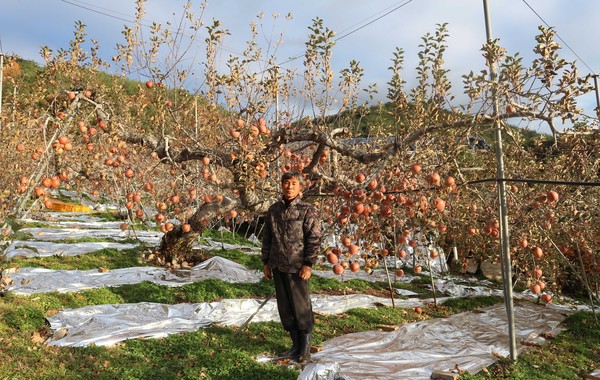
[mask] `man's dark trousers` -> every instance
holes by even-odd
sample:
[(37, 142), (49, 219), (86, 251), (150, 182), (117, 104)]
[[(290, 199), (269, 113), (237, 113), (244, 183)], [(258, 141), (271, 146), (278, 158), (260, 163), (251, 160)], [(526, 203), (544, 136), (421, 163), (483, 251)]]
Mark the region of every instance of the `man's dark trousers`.
[(307, 333), (312, 332), (314, 321), (309, 291), (308, 280), (301, 280), (298, 273), (285, 273), (273, 268), (273, 276), (276, 293), (278, 309), (282, 324), (285, 330), (290, 331), (294, 329)]

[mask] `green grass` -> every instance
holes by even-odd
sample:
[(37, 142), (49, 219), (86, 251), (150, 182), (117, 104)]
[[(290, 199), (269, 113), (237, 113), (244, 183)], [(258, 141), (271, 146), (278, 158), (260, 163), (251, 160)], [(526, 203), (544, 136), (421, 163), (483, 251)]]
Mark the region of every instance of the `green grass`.
[[(130, 237), (124, 239), (120, 239), (104, 237), (82, 237), (80, 238), (71, 238), (52, 240), (52, 243), (61, 244), (73, 244), (91, 242), (108, 242), (113, 243), (132, 244), (136, 244), (140, 243), (140, 240)], [(15, 236), (14, 240), (27, 241), (39, 241), (39, 239), (35, 239), (30, 233), (26, 232), (18, 232)]]
[(16, 257), (4, 262), (4, 266), (17, 267), (39, 267), (58, 270), (72, 270), (76, 269), (83, 270), (95, 269), (102, 267), (109, 269), (113, 269), (144, 265), (149, 265), (141, 261), (141, 255), (145, 248), (140, 246), (135, 248), (120, 251), (112, 248), (108, 248), (82, 255), (76, 256), (64, 256), (34, 257), (30, 258)]
[(503, 302), (503, 298), (496, 296), (476, 296), (474, 297), (462, 298), (450, 299), (443, 302), (443, 306), (451, 310), (456, 312), (466, 310), (472, 310), (481, 307), (491, 306), (495, 304)]
[(227, 231), (223, 231), (211, 230), (207, 229), (202, 232), (201, 238), (210, 238), (225, 243), (242, 245), (251, 247), (256, 245), (249, 240), (242, 236), (238, 234)]
[[(232, 327), (212, 327), (159, 339), (125, 341), (112, 347), (60, 348), (45, 346), (31, 341), (31, 337), (37, 333), (44, 334), (47, 330), (44, 317), (62, 308), (71, 308), (97, 304), (146, 301), (165, 302), (196, 302), (210, 299), (214, 297), (252, 295), (264, 296), (272, 291), (272, 284), (264, 281), (258, 284), (230, 284), (217, 280), (209, 280), (178, 288), (169, 288), (147, 283), (122, 287), (97, 289), (70, 294), (50, 293), (29, 297), (9, 295), (0, 299), (0, 342), (3, 346), (0, 356), (0, 378), (23, 379), (39, 378), (164, 379), (201, 379), (296, 379), (299, 373), (297, 369), (275, 364), (260, 364), (255, 360), (258, 354), (273, 354), (286, 348), (289, 343), (287, 336), (278, 322), (251, 323), (246, 330), (237, 335)], [(313, 342), (317, 344), (338, 335), (353, 332), (372, 330), (383, 324), (397, 324), (429, 317), (399, 308), (383, 307), (375, 309), (353, 309), (344, 314), (333, 316), (318, 315)]]
[[(33, 240), (33, 235), (30, 233), (28, 232), (18, 231), (13, 235), (11, 236), (12, 240), (26, 241)], [(34, 227), (37, 228), (47, 228), (45, 227)]]
[[(264, 279), (257, 283), (233, 284), (215, 278), (178, 287), (167, 287), (148, 282), (89, 290), (75, 293), (48, 293), (29, 296), (19, 296), (9, 293), (0, 298), (0, 379), (85, 379), (89, 378), (110, 379), (296, 379), (299, 373), (297, 368), (273, 363), (261, 364), (255, 360), (258, 354), (273, 354), (287, 348), (289, 339), (278, 322), (252, 323), (238, 336), (234, 328), (217, 326), (158, 339), (133, 339), (108, 347), (59, 348), (44, 345), (31, 338), (48, 335), (47, 317), (64, 308), (76, 308), (90, 305), (147, 302), (172, 303), (210, 302), (227, 298), (265, 298), (273, 292), (273, 283)], [(565, 321), (566, 330), (545, 346), (528, 348), (515, 364), (502, 359), (478, 374), (463, 374), (460, 379), (576, 379), (600, 366), (600, 326), (596, 325), (592, 313), (578, 312)], [(443, 318), (456, 313), (501, 303), (502, 297), (481, 297), (448, 300), (437, 307), (431, 304), (424, 306), (422, 315), (411, 309), (384, 307), (369, 309), (353, 309), (339, 315), (317, 315), (313, 340), (316, 345), (342, 334), (379, 329), (383, 325), (397, 325), (432, 318)], [(126, 251), (109, 249), (74, 257), (21, 258), (8, 261), (11, 266), (69, 269), (121, 268), (148, 264), (140, 262), (144, 247)], [(313, 276), (311, 282), (311, 293), (340, 294), (365, 293), (388, 297), (388, 284), (359, 280), (339, 281), (343, 278), (329, 279)], [(237, 262), (251, 269), (262, 270), (260, 255), (251, 255), (235, 250), (220, 250), (210, 252)], [(432, 297), (431, 291), (423, 289), (431, 280), (426, 276), (409, 283), (394, 283), (393, 287), (411, 290), (423, 297)], [(229, 242), (241, 243), (238, 237)]]
[(18, 232), (20, 229), (25, 228), (63, 228), (60, 226), (56, 226), (45, 222), (37, 221), (32, 221), (25, 224), (22, 224), (18, 221), (8, 219), (3, 220), (12, 226), (14, 231)]
[(264, 280), (258, 283), (241, 283), (233, 284), (215, 279), (209, 279), (178, 287), (171, 287), (159, 285), (153, 283), (145, 282), (139, 284), (125, 285), (113, 288), (112, 292), (120, 296), (126, 302), (156, 302), (175, 303), (188, 302), (192, 303), (203, 302), (210, 302), (223, 299), (239, 298), (265, 297), (273, 292), (272, 285)]
[(261, 260), (260, 255), (256, 254), (249, 254), (242, 252), (238, 250), (213, 250), (208, 253), (214, 256), (219, 256), (236, 262), (247, 267), (249, 269), (253, 269), (262, 271), (263, 267), (263, 264)]
[(143, 340), (131, 340), (111, 348), (97, 347), (75, 348), (59, 348), (42, 346), (29, 343), (27, 334), (19, 333), (11, 339), (12, 345), (4, 350), (0, 351), (0, 377), (14, 379), (86, 379), (90, 378), (107, 379), (196, 379), (201, 378), (218, 379), (295, 379), (298, 375), (297, 370), (273, 364), (259, 364), (255, 359), (256, 355), (269, 351), (274, 347), (282, 348), (286, 344), (283, 332), (276, 323), (253, 325), (250, 330), (239, 336), (235, 335), (232, 329), (213, 327), (186, 334), (173, 335), (163, 339)]
[(370, 282), (358, 279), (340, 281), (341, 277), (332, 279), (316, 276), (312, 276), (310, 282), (312, 292), (321, 293), (345, 294), (362, 293), (373, 293), (385, 297), (389, 296), (388, 284), (383, 282)]
[(49, 311), (56, 311), (65, 308), (76, 308), (85, 306), (102, 304), (123, 303), (124, 299), (114, 292), (109, 288), (103, 288), (74, 293), (57, 293), (57, 292), (37, 294), (32, 296), (20, 296), (9, 293), (0, 299), (0, 339), (6, 331), (14, 330), (18, 332), (28, 332), (32, 335), (34, 331), (40, 331), (45, 329), (45, 317)]
[[(250, 324), (247, 330), (238, 335), (229, 327), (214, 327), (171, 336), (161, 339), (131, 340), (109, 347), (61, 348), (51, 347), (32, 342), (31, 338), (37, 333), (43, 334), (48, 330), (44, 318), (63, 308), (72, 308), (98, 304), (140, 302), (144, 301), (169, 303), (210, 301), (226, 298), (251, 297), (264, 297), (272, 292), (272, 283), (264, 280), (254, 284), (232, 284), (217, 280), (208, 280), (175, 288), (144, 282), (139, 284), (90, 290), (77, 293), (48, 293), (27, 297), (8, 294), (0, 300), (0, 378), (23, 379), (39, 378), (164, 379), (242, 379), (295, 379), (299, 373), (297, 369), (275, 364), (259, 364), (256, 359), (257, 354), (271, 354), (281, 351), (290, 343), (280, 324), (275, 322)], [(600, 329), (595, 328), (591, 313), (577, 313), (565, 322), (568, 330), (546, 346), (529, 350), (521, 356), (517, 364), (500, 363), (486, 369), (494, 378), (484, 374), (463, 376), (467, 379), (503, 378), (502, 373), (514, 379), (567, 379), (600, 365)], [(448, 301), (437, 307), (428, 304), (421, 315), (410, 309), (383, 307), (371, 309), (353, 309), (341, 315), (317, 315), (313, 343), (319, 344), (336, 336), (354, 332), (374, 330), (383, 325), (394, 325), (437, 317), (442, 318), (452, 314), (501, 302), (500, 297), (476, 297), (468, 299)], [(385, 289), (385, 284), (373, 284), (357, 280), (342, 282), (335, 279), (321, 279), (314, 276), (311, 285), (314, 292), (329, 291)], [(542, 375), (537, 375), (541, 364), (549, 369)], [(244, 254), (228, 252), (230, 258)], [(567, 360), (563, 352), (569, 352)]]

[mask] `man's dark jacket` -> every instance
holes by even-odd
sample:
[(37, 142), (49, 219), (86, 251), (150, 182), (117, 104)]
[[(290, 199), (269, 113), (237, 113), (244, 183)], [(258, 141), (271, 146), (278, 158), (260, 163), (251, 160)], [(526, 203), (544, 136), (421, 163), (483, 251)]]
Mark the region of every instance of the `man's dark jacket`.
[(297, 197), (288, 204), (282, 200), (275, 203), (270, 207), (266, 215), (262, 244), (262, 261), (272, 269), (277, 269), (281, 272), (290, 273), (298, 273), (303, 265), (311, 267), (316, 263), (320, 248), (321, 236), (320, 221), (315, 207)]

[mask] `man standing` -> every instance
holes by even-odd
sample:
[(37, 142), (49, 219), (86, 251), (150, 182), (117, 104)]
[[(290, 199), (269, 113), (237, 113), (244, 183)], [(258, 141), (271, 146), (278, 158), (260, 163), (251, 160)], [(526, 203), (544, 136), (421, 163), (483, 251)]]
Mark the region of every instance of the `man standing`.
[(281, 179), (282, 193), (282, 200), (275, 203), (269, 208), (265, 220), (264, 233), (262, 241), (262, 260), (264, 264), (264, 276), (268, 279), (274, 279), (278, 309), (281, 321), (285, 330), (289, 332), (292, 342), (292, 347), (278, 356), (283, 357), (291, 357), (300, 363), (304, 363), (310, 360), (310, 349), (312, 341), (312, 332), (314, 321), (309, 291), (309, 279), (311, 275), (311, 268), (316, 262), (320, 248), (321, 240), (320, 222), (315, 207), (301, 200), (300, 194), (303, 187), (303, 178), (299, 172), (289, 171), (283, 174)]

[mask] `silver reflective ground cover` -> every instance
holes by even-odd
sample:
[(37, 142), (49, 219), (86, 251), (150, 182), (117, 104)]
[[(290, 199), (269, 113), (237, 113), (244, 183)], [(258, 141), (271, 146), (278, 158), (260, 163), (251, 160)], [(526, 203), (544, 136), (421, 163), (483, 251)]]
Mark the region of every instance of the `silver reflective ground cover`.
[[(37, 228), (21, 229), (20, 231), (31, 233), (35, 239), (42, 240), (61, 240), (67, 238), (80, 238), (81, 236), (106, 237), (118, 239), (133, 238), (139, 237), (142, 242), (154, 244), (158, 244), (163, 235), (163, 232), (153, 231), (121, 231), (119, 226), (123, 223), (119, 221), (106, 221), (91, 214), (82, 213), (58, 212), (48, 212), (43, 214), (44, 223), (58, 228)], [(240, 249), (247, 252), (257, 253), (260, 252), (260, 247), (254, 247), (236, 244), (226, 243), (222, 243), (210, 238), (203, 238), (209, 244), (198, 244), (193, 248), (199, 248), (207, 250), (226, 249)], [(260, 241), (253, 233), (248, 239), (256, 245), (260, 245)], [(34, 219), (23, 219), (21, 223), (36, 223), (40, 220)], [(100, 231), (90, 232), (89, 229), (96, 230), (104, 230), (105, 232)], [(224, 234), (231, 234), (231, 232), (225, 229)], [(180, 222), (173, 220), (174, 224)], [(51, 237), (56, 234), (55, 238)], [(154, 212), (146, 212), (149, 214)]]
[[(171, 271), (161, 267), (148, 266), (113, 269), (108, 271), (92, 270), (54, 270), (42, 268), (20, 268), (16, 270), (8, 270), (4, 273), (14, 281), (6, 290), (21, 295), (56, 291), (61, 292), (73, 292), (107, 286), (116, 286), (139, 283), (143, 281), (149, 281), (160, 285), (171, 286), (180, 286), (211, 278), (234, 283), (251, 282), (259, 282), (263, 275), (260, 271), (250, 270), (239, 264), (219, 256), (215, 256), (199, 264), (188, 270), (182, 270)], [(473, 286), (456, 284), (447, 279), (436, 279), (436, 288), (440, 295), (447, 295), (453, 297), (475, 296), (482, 295), (500, 295), (502, 291), (481, 286)], [(432, 299), (414, 299), (396, 300), (396, 304), (406, 307), (422, 306), (424, 302), (432, 302)], [(381, 277), (385, 275), (384, 271), (380, 271), (379, 275), (367, 275), (354, 277), (369, 281), (382, 281)], [(418, 293), (402, 289), (396, 289), (394, 293), (404, 296), (418, 296)], [(314, 270), (313, 275), (331, 278), (328, 271), (320, 271)], [(438, 302), (442, 302), (449, 297), (438, 297)], [(518, 296), (526, 297), (528, 292)]]
[[(339, 337), (324, 343), (325, 350), (314, 355), (315, 361), (302, 372), (300, 379), (332, 379), (342, 377), (346, 379), (428, 379), (433, 370), (450, 370), (456, 367), (473, 372), (493, 363), (499, 355), (508, 356), (506, 317), (503, 304), (482, 311), (463, 313), (446, 319), (425, 321), (402, 326), (395, 332), (368, 332)], [(215, 324), (240, 325), (256, 310), (262, 300), (244, 299), (208, 303), (168, 305), (149, 303), (93, 306), (62, 311), (48, 319), (55, 334), (47, 343), (58, 346), (110, 345), (131, 338), (155, 338), (177, 333), (192, 331)], [(117, 269), (104, 273), (97, 271), (52, 271), (28, 268), (8, 274), (15, 280), (11, 290), (17, 293), (28, 294), (45, 291), (74, 291), (102, 286), (114, 286), (146, 280), (169, 286), (177, 286), (212, 277), (233, 282), (259, 281), (261, 274), (257, 271), (249, 271), (238, 264), (213, 260), (187, 271), (169, 272), (161, 268), (143, 267)], [(77, 255), (108, 247), (120, 249), (132, 248), (137, 245), (112, 242), (60, 244), (57, 240), (91, 237), (123, 240), (135, 236), (120, 230), (118, 222), (107, 222), (92, 215), (81, 213), (47, 213), (47, 223), (61, 228), (21, 229), (32, 234), (34, 241), (14, 242), (5, 252), (6, 257), (23, 256)], [(539, 334), (546, 332), (558, 333), (558, 324), (571, 309), (550, 305), (546, 307), (523, 303), (515, 309), (518, 340), (528, 339), (538, 343), (543, 341)], [(338, 314), (352, 308), (391, 305), (391, 299), (363, 295), (344, 296), (313, 296), (313, 308), (317, 313)], [(451, 297), (498, 294), (499, 290), (489, 289), (481, 284), (461, 285), (466, 279), (448, 279), (436, 279), (436, 291)], [(334, 275), (330, 270), (316, 271), (312, 274), (344, 281), (356, 278), (369, 281), (388, 281), (384, 270), (376, 270), (371, 274), (347, 271), (343, 276)], [(258, 253), (260, 248), (228, 244), (206, 239), (207, 244), (195, 247), (207, 250), (240, 249), (250, 253)], [(254, 317), (253, 322), (279, 320), (275, 301), (271, 301)], [(142, 231), (137, 233), (143, 243), (158, 244), (163, 234), (152, 231)], [(409, 298), (395, 301), (398, 307), (422, 306), (433, 301), (429, 299)], [(408, 276), (396, 278), (391, 271), (392, 279), (409, 283), (413, 278)], [(529, 291), (516, 296), (531, 300), (535, 299)], [(438, 297), (438, 303), (449, 298)]]
[[(388, 266), (392, 266), (397, 263), (399, 266), (407, 266), (420, 265), (424, 267), (430, 266), (434, 273), (448, 272), (448, 267), (446, 263), (446, 255), (442, 247), (438, 245), (434, 245), (429, 236), (423, 235), (420, 231), (415, 234), (407, 236), (407, 240), (414, 239), (418, 242), (417, 246), (413, 248), (407, 244), (400, 246), (406, 253), (406, 257), (402, 259), (392, 256), (387, 256), (386, 261)], [(323, 230), (332, 231), (326, 236), (324, 236), (323, 243), (323, 247), (335, 247), (340, 248), (344, 253), (345, 249), (339, 237), (343, 234), (339, 226), (335, 225), (332, 226), (324, 223)], [(349, 234), (354, 234), (358, 229), (357, 225), (351, 223), (344, 227)], [(437, 250), (439, 254), (437, 258), (431, 259), (429, 253), (433, 250)], [(366, 242), (364, 239), (358, 239), (357, 243), (360, 247)], [(379, 243), (375, 243), (373, 248), (384, 248)], [(435, 235), (440, 235), (436, 231)], [(344, 257), (347, 255), (343, 253)]]
[(210, 238), (204, 238), (208, 245), (204, 244), (196, 243), (193, 248), (196, 249), (210, 250), (231, 249), (237, 249), (250, 254), (260, 254), (260, 247), (247, 246), (243, 245), (227, 243), (222, 243), (214, 240)]
[(19, 256), (28, 257), (72, 256), (80, 255), (93, 252), (107, 248), (119, 250), (125, 250), (134, 248), (138, 246), (137, 244), (110, 242), (92, 242), (70, 243), (57, 243), (45, 241), (17, 241), (12, 242), (8, 248), (4, 251), (4, 255), (7, 259)]
[[(509, 354), (505, 305), (499, 304), (485, 309), (461, 313), (444, 319), (434, 319), (403, 325), (397, 330), (392, 332), (371, 331), (344, 335), (324, 342), (322, 351), (313, 354), (313, 362), (307, 365), (299, 377), (302, 380), (342, 378), (348, 380), (378, 379), (382, 380), (413, 379), (429, 379), (433, 371), (449, 371), (458, 369), (475, 373), (495, 362), (498, 355), (505, 357)], [(543, 343), (542, 333), (550, 333), (554, 336), (561, 331), (559, 325), (566, 317), (566, 309), (524, 303), (515, 307), (515, 315), (517, 342)], [(340, 371), (332, 375), (331, 366), (339, 366)], [(523, 344), (519, 344), (519, 350), (523, 349)]]
[[(74, 309), (66, 309), (47, 319), (56, 337), (65, 334), (63, 338), (47, 340), (48, 344), (58, 346), (86, 346), (92, 344), (106, 346), (128, 339), (139, 338), (157, 338), (172, 334), (193, 331), (212, 324), (229, 325), (242, 325), (257, 309), (262, 300), (250, 299), (228, 299), (218, 302), (168, 305), (147, 302), (131, 304), (97, 305)], [(365, 308), (391, 304), (389, 299), (365, 295), (335, 296), (324, 296), (316, 295), (312, 298), (315, 313), (338, 314), (357, 307)], [(270, 300), (251, 321), (255, 322), (279, 321), (276, 300)]]
[[(84, 218), (83, 217), (71, 219), (58, 219), (54, 217), (50, 220), (44, 221), (44, 225), (45, 224), (62, 228), (85, 228), (102, 229), (106, 228), (111, 229), (118, 229), (123, 222), (117, 221), (105, 221), (98, 218), (94, 218), (90, 217)], [(27, 223), (38, 223), (41, 221), (34, 219), (24, 219), (20, 222)]]
[[(342, 275), (337, 275), (331, 270), (313, 270), (312, 273), (321, 277), (339, 280), (340, 281), (347, 281), (355, 279), (358, 279), (371, 282), (387, 282), (387, 275), (385, 270), (375, 270), (370, 273), (367, 273), (363, 270), (355, 272), (351, 272), (350, 270), (346, 270)], [(418, 277), (410, 276), (404, 276), (396, 278), (393, 270), (390, 270), (390, 277), (393, 281), (409, 283), (409, 282)]]
[(452, 278), (448, 276), (443, 279), (436, 279), (435, 283), (436, 291), (442, 294), (452, 297), (462, 297), (485, 296), (503, 296), (503, 291), (500, 289), (494, 289), (478, 285), (464, 285), (458, 284), (455, 282), (465, 281), (457, 278)]
[[(145, 231), (139, 231), (135, 236), (119, 229), (98, 229), (42, 228), (21, 229), (24, 232), (31, 233), (34, 240), (15, 240), (5, 250), (3, 254), (7, 259), (19, 256), (28, 257), (71, 256), (81, 255), (108, 248), (120, 250), (136, 248), (139, 244), (112, 242), (90, 242), (58, 243), (54, 241), (60, 240), (79, 239), (84, 237), (103, 238), (118, 240), (133, 239), (137, 237), (143, 244), (158, 245), (162, 236), (161, 232)], [(205, 239), (209, 245), (196, 243), (194, 249), (212, 250), (229, 249), (237, 249), (252, 254), (260, 253), (260, 248), (240, 245), (236, 244), (218, 243), (210, 239)]]
[(118, 228), (33, 228), (23, 228), (19, 232), (31, 234), (34, 240), (45, 241), (51, 241), (86, 238), (112, 239), (116, 240), (137, 239), (144, 243), (157, 245), (164, 234), (158, 231), (135, 231), (135, 233), (131, 231), (123, 231)]
[(173, 286), (180, 286), (208, 279), (218, 279), (224, 281), (236, 283), (258, 282), (262, 277), (262, 272), (254, 270), (248, 270), (243, 266), (230, 260), (217, 256), (204, 261), (188, 270), (171, 271), (158, 267), (135, 267), (115, 269), (105, 272), (97, 270), (53, 270), (41, 268), (23, 268), (6, 274), (13, 280), (13, 284), (5, 289), (17, 294), (30, 294), (55, 291), (60, 292), (71, 292), (103, 287), (139, 283), (143, 281), (149, 281), (160, 285)]
[(104, 219), (92, 213), (78, 212), (70, 212), (48, 211), (33, 215), (33, 219), (24, 219), (25, 222), (33, 220), (34, 222), (44, 221), (44, 223), (67, 222), (83, 222), (87, 223), (104, 222)]

